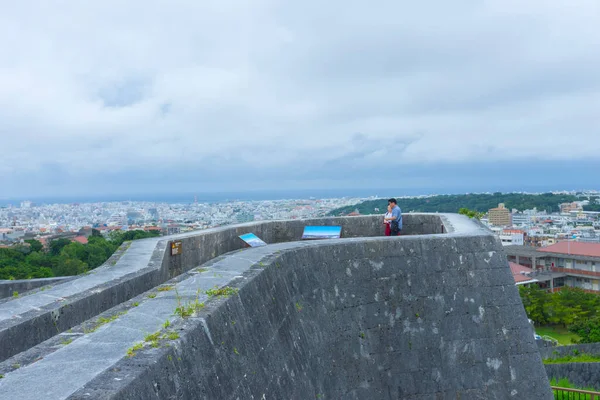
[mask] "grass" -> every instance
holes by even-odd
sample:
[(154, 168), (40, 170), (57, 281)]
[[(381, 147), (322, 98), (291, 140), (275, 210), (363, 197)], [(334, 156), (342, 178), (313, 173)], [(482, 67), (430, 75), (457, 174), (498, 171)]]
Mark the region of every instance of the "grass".
[(547, 358), (543, 360), (544, 364), (556, 364), (571, 363), (594, 362), (600, 362), (600, 355), (595, 355), (583, 353), (574, 355), (570, 355), (554, 358)]
[(148, 298), (155, 298), (156, 296), (156, 294), (154, 293), (152, 293), (148, 295)]
[(136, 344), (127, 351), (127, 357), (134, 357), (139, 350), (143, 349), (146, 344), (153, 348), (159, 348), (161, 340), (175, 340), (180, 337), (178, 333), (174, 331), (170, 331), (164, 332), (158, 331), (154, 333), (146, 335), (144, 339), (144, 342), (140, 342)]
[(181, 302), (181, 297), (177, 291), (176, 292), (177, 303), (178, 305), (175, 310), (174, 314), (179, 316), (183, 318), (191, 317), (195, 313), (204, 308), (205, 306), (204, 302), (199, 301), (200, 290), (198, 289), (195, 300), (184, 303)]
[(166, 338), (170, 340), (175, 340), (179, 338), (180, 337), (178, 333), (174, 331), (170, 331), (166, 334)]
[(91, 333), (95, 331), (102, 326), (111, 322), (115, 320), (126, 313), (126, 311), (123, 311), (109, 317), (100, 317), (97, 321), (95, 325), (88, 329), (84, 329), (84, 333), (87, 333), (85, 334)]
[(230, 297), (228, 296), (234, 295), (238, 293), (239, 289), (226, 286), (219, 288), (216, 286), (212, 289), (206, 290), (206, 294), (210, 297)]
[(143, 347), (143, 343), (138, 343), (133, 346), (134, 347), (129, 348), (127, 352), (127, 356), (131, 358), (131, 357), (135, 356), (136, 352), (142, 349)]
[[(567, 378), (562, 378), (557, 380), (555, 377), (550, 380), (550, 385), (555, 387), (575, 389), (590, 391), (594, 392), (598, 392), (598, 390), (590, 387), (582, 388), (572, 384)], [(554, 396), (555, 399), (566, 400), (590, 400), (592, 396), (588, 394), (572, 393), (564, 392), (562, 393), (555, 393)]]
[(558, 341), (560, 345), (570, 345), (581, 339), (577, 334), (568, 331), (567, 328), (560, 326), (546, 325), (548, 326), (540, 326), (535, 328), (536, 333), (541, 336), (548, 336), (553, 338)]
[(167, 291), (171, 291), (173, 288), (173, 286), (162, 286), (157, 289), (157, 291), (162, 292)]
[(19, 296), (19, 295), (18, 291), (13, 291), (12, 297), (14, 298), (18, 298)]
[(150, 334), (145, 337), (144, 341), (150, 343), (151, 346), (155, 348), (158, 347), (159, 343), (158, 342), (160, 338), (160, 331)]

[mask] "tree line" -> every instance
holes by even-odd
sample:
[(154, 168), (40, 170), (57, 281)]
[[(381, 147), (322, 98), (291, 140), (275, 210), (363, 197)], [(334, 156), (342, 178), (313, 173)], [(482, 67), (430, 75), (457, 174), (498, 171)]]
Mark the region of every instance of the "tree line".
[[(540, 194), (502, 193), (498, 192), (490, 194), (437, 195), (429, 197), (399, 198), (398, 203), (403, 212), (440, 212), (457, 213), (462, 207), (473, 211), (486, 213), (489, 209), (497, 207), (499, 203), (504, 203), (509, 210), (516, 209), (521, 211), (536, 208), (541, 211), (559, 212), (559, 204), (583, 200), (583, 198), (573, 195), (548, 193)], [(356, 205), (343, 207), (331, 211), (329, 215), (333, 216), (346, 215), (352, 212), (357, 211), (364, 215), (385, 213), (387, 205), (387, 199), (378, 199), (365, 201)], [(600, 204), (593, 204), (597, 200), (593, 196), (590, 200), (591, 206), (584, 206), (584, 210), (589, 211), (600, 209)]]
[(551, 293), (546, 290), (540, 289), (536, 284), (529, 287), (519, 286), (520, 295), (528, 317), (537, 325), (562, 325), (581, 337), (580, 343), (587, 343), (600, 342), (600, 296), (592, 293), (586, 293), (583, 289), (566, 287), (557, 292)]
[(40, 241), (34, 239), (24, 240), (26, 244), (16, 245), (9, 248), (0, 248), (0, 279), (26, 279), (77, 275), (88, 271), (101, 265), (126, 241), (159, 236), (159, 232), (149, 232), (138, 230), (123, 232), (118, 231), (112, 232), (106, 239), (99, 231), (94, 229), (86, 245), (63, 238), (51, 241), (46, 250)]

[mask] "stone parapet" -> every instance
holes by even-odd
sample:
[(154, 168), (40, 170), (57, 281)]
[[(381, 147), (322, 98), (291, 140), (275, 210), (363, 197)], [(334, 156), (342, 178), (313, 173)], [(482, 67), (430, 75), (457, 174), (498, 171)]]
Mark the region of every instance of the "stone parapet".
[[(49, 311), (55, 323), (69, 313), (68, 308), (87, 310), (71, 300), (104, 293), (101, 305), (88, 303), (101, 318), (77, 325), (76, 318), (57, 329), (62, 342), (53, 339), (24, 347), (32, 363), (4, 372), (19, 355), (11, 356), (0, 367), (0, 393), (10, 399), (147, 399), (151, 398), (210, 399), (338, 398), (349, 399), (433, 398), (552, 398), (544, 368), (500, 242), (487, 231), (464, 216), (441, 214), (407, 214), (404, 221), (406, 237), (382, 237), (381, 217), (351, 217), (301, 221), (278, 221), (240, 225), (133, 243), (120, 260), (122, 268), (134, 262), (131, 270), (102, 267), (97, 274), (109, 279), (91, 281), (85, 276), (64, 284), (71, 291)], [(297, 241), (305, 225), (342, 225), (342, 240)], [(271, 245), (244, 250), (237, 236), (252, 231)], [(170, 242), (181, 241), (182, 255), (170, 255)], [(29, 312), (33, 302), (13, 304), (13, 310)], [(183, 307), (190, 315), (177, 314)], [(6, 314), (3, 322), (16, 319)]]

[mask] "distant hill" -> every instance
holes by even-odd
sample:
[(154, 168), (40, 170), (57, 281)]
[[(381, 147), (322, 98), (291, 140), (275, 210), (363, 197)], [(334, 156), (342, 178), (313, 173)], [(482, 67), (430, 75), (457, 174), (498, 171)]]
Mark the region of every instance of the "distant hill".
[[(526, 210), (536, 208), (541, 211), (558, 212), (560, 203), (577, 201), (584, 199), (573, 195), (568, 195), (547, 193), (541, 194), (499, 193), (492, 194), (436, 195), (438, 196), (424, 197), (398, 198), (398, 202), (403, 212), (442, 212), (457, 213), (460, 208), (467, 208), (474, 211), (485, 212), (492, 208), (497, 207), (499, 203), (504, 203), (508, 209)], [(328, 214), (332, 216), (346, 215), (356, 211), (364, 215), (385, 213), (387, 205), (387, 199), (365, 201), (356, 205), (343, 207), (333, 210)], [(590, 210), (594, 209), (593, 205)]]

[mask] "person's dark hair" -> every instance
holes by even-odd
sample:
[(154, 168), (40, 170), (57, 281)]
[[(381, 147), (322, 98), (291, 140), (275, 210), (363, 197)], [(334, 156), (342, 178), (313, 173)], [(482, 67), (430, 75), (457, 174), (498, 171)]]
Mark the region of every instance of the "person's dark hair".
[(397, 200), (395, 198), (391, 198), (388, 200), (388, 204), (393, 203), (393, 204), (397, 204)]

